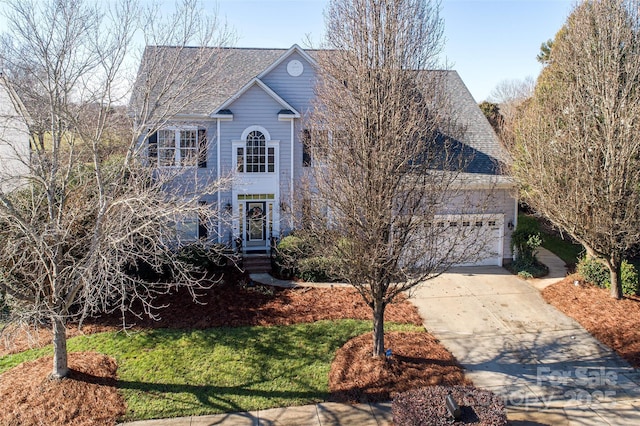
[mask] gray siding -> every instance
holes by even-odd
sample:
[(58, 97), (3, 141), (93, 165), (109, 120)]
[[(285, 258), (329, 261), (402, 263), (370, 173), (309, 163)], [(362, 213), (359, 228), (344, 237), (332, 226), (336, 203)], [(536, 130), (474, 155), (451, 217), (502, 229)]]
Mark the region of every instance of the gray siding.
[[(302, 118), (296, 120), (295, 131), (294, 160), (294, 170), (296, 182), (299, 182), (303, 175), (302, 162), (302, 145), (300, 137), (302, 131), (305, 127), (305, 119), (313, 107), (313, 100), (315, 96), (315, 87), (317, 76), (316, 70), (314, 65), (308, 62), (297, 51), (293, 53), (261, 79), (268, 86), (301, 114)], [(290, 76), (286, 70), (288, 62), (295, 59), (303, 63), (304, 67), (304, 71), (300, 76), (294, 77)]]
[(288, 184), (290, 180), (291, 172), (290, 161), (291, 157), (290, 152), (290, 121), (278, 121), (278, 113), (283, 107), (259, 86), (255, 85), (249, 89), (229, 107), (233, 114), (233, 121), (221, 122), (221, 170), (223, 176), (233, 172), (234, 168), (232, 152), (232, 142), (240, 140), (244, 130), (251, 126), (261, 126), (269, 132), (272, 140), (279, 140), (279, 155), (278, 162), (280, 174), (280, 186), (283, 195), (288, 192)]

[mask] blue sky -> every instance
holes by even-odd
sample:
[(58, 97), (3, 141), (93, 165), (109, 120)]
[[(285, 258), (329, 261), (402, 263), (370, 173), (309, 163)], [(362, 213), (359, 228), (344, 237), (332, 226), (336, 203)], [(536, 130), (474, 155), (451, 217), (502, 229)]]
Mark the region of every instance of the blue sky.
[[(442, 15), (444, 19), (446, 42), (442, 58), (452, 68), (457, 70), (475, 98), (479, 102), (486, 99), (494, 87), (501, 81), (507, 79), (523, 79), (528, 76), (537, 77), (541, 68), (535, 58), (539, 51), (540, 44), (555, 35), (562, 25), (574, 4), (574, 0), (442, 0)], [(217, 0), (218, 12), (236, 31), (238, 37), (236, 47), (278, 47), (287, 48), (295, 43), (304, 46), (308, 34), (316, 45), (321, 41), (324, 24), (323, 12), (327, 0)], [(204, 0), (205, 6), (215, 6), (214, 0)]]

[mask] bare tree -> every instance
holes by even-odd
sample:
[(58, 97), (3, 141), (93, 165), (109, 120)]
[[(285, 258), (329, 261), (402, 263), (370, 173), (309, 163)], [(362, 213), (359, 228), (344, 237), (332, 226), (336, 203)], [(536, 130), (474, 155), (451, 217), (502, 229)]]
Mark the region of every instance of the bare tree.
[[(31, 155), (21, 158), (28, 169), (23, 187), (0, 195), (0, 289), (8, 295), (13, 319), (50, 324), (53, 330), (54, 355), (52, 378), (67, 376), (66, 322), (100, 312), (129, 311), (154, 315), (154, 296), (182, 284), (194, 294), (207, 283), (173, 253), (181, 241), (176, 225), (193, 223), (194, 217), (209, 218), (213, 212), (198, 203), (198, 194), (218, 191), (221, 181), (200, 182), (197, 194), (190, 187), (176, 187), (175, 174), (160, 174), (140, 161), (141, 142), (154, 130), (198, 99), (202, 84), (210, 82), (217, 69), (215, 52), (206, 45), (224, 43), (228, 34), (222, 27), (209, 27), (196, 1), (184, 1), (170, 20), (163, 20), (154, 8), (144, 10), (133, 0), (121, 0), (116, 2), (13, 0), (6, 2), (5, 13), (11, 26), (3, 38), (1, 59), (28, 112), (32, 143)], [(135, 101), (150, 105), (131, 120), (123, 107), (129, 92), (126, 63), (133, 46), (133, 34), (144, 27), (147, 42), (156, 34), (162, 34), (160, 41), (183, 49), (192, 41), (203, 46), (197, 63), (184, 63), (181, 56), (165, 57), (153, 64), (148, 54), (140, 92), (133, 95)], [(170, 273), (172, 281), (164, 282), (140, 272), (144, 266), (157, 274)], [(154, 93), (153, 100), (141, 100), (140, 93)], [(171, 71), (180, 68), (183, 72), (180, 81)]]
[(535, 81), (532, 77), (528, 77), (522, 80), (514, 79), (501, 81), (491, 92), (489, 97), (489, 101), (498, 105), (500, 118), (499, 122), (499, 126), (495, 126), (498, 135), (505, 145), (512, 145), (512, 130), (514, 121), (516, 120), (524, 103), (533, 96), (535, 85)]
[[(440, 273), (455, 263), (470, 262), (479, 255), (470, 243), (471, 233), (447, 233), (446, 207), (456, 205), (462, 210), (472, 204), (460, 171), (464, 169), (464, 148), (457, 142), (464, 130), (456, 120), (457, 113), (449, 95), (452, 91), (450, 75), (447, 71), (425, 71), (435, 67), (442, 43), (443, 23), (439, 16), (439, 2), (417, 0), (332, 0), (326, 14), (326, 49), (319, 54), (320, 82), (317, 88), (317, 104), (309, 126), (311, 130), (307, 139), (314, 167), (309, 199), (302, 213), (313, 217), (299, 233), (317, 241), (315, 253), (331, 259), (334, 274), (355, 287), (373, 311), (373, 356), (384, 354), (384, 314), (386, 306), (399, 294)], [(476, 200), (476, 206), (484, 201)]]
[(635, 0), (590, 0), (576, 6), (564, 26), (561, 37), (556, 37), (550, 53), (550, 61), (539, 80), (534, 97), (517, 123), (512, 173), (521, 182), (526, 202), (582, 244), (590, 255), (596, 256), (608, 266), (611, 276), (611, 297), (622, 298), (621, 263), (625, 252), (640, 241), (640, 125), (640, 30), (639, 2)]

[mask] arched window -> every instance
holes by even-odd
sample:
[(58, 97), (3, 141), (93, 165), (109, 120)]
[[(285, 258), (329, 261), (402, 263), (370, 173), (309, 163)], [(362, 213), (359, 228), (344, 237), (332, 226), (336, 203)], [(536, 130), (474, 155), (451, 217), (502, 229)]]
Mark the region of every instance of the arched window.
[(256, 173), (275, 172), (275, 147), (267, 147), (267, 140), (264, 133), (258, 130), (252, 130), (247, 134), (244, 147), (237, 147), (237, 168), (238, 172)]

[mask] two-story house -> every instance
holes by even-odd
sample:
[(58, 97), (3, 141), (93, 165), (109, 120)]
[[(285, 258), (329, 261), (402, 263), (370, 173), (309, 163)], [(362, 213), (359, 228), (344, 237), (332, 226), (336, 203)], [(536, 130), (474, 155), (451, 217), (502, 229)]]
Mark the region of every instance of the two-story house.
[[(311, 110), (317, 76), (316, 51), (307, 51), (295, 45), (289, 49), (265, 49), (233, 48), (225, 49), (224, 78), (190, 110), (178, 115), (165, 126), (148, 137), (146, 155), (156, 168), (186, 168), (185, 179), (192, 181), (233, 176), (231, 189), (210, 194), (203, 193), (200, 201), (219, 211), (219, 219), (214, 223), (197, 223), (197, 217), (182, 229), (194, 237), (241, 247), (244, 252), (269, 250), (271, 237), (282, 237), (295, 228), (296, 207), (305, 195), (300, 183), (310, 162), (304, 149), (305, 115)], [(481, 219), (473, 218), (473, 225), (490, 227), (491, 251), (476, 263), (501, 265), (504, 259), (510, 258), (509, 236), (518, 216), (513, 183), (499, 175), (497, 164), (505, 158), (505, 154), (495, 134), (456, 72), (447, 71), (447, 85), (459, 107), (461, 121), (466, 129), (461, 142), (478, 154), (468, 174), (469, 191), (494, 191), (493, 205), (483, 207)], [(459, 213), (454, 205), (443, 209), (442, 220), (454, 230), (453, 222), (461, 227), (470, 223), (469, 209)], [(149, 49), (175, 49), (171, 47), (154, 47)]]

